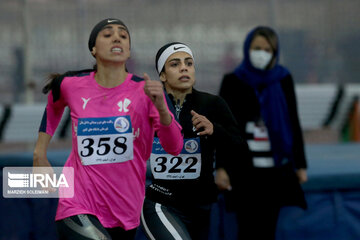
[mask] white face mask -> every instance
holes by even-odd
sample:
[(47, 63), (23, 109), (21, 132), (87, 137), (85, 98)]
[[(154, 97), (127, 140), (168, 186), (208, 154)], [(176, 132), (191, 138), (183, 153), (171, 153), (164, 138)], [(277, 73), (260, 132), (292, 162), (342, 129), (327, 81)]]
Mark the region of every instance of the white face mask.
[(252, 64), (254, 68), (261, 69), (261, 70), (265, 69), (267, 65), (268, 65), (272, 58), (272, 54), (263, 50), (250, 50), (250, 54), (249, 55), (251, 64)]

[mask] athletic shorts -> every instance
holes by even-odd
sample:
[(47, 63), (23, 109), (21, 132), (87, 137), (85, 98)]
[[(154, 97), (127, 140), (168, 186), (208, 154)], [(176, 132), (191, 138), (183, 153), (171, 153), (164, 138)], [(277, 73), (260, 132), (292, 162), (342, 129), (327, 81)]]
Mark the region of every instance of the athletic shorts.
[(131, 230), (127, 231), (119, 227), (113, 228), (104, 228), (96, 216), (87, 214), (80, 214), (63, 219), (56, 222), (57, 229), (59, 236), (59, 240), (122, 240), (134, 240), (136, 233), (136, 228)]

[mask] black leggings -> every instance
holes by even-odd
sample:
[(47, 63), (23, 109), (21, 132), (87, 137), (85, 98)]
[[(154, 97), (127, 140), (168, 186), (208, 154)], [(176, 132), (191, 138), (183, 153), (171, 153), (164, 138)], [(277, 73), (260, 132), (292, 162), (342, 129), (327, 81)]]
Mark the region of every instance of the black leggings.
[(204, 205), (200, 207), (188, 208), (186, 210), (182, 210), (157, 203), (147, 199), (145, 199), (141, 216), (141, 226), (148, 239), (153, 240), (195, 240), (207, 240), (209, 231), (210, 219), (210, 210), (211, 205)]
[(136, 228), (131, 230), (127, 231), (119, 227), (113, 228), (104, 228), (96, 216), (85, 214), (81, 214), (66, 218), (56, 222), (58, 232), (60, 240), (115, 240), (134, 240), (136, 233)]

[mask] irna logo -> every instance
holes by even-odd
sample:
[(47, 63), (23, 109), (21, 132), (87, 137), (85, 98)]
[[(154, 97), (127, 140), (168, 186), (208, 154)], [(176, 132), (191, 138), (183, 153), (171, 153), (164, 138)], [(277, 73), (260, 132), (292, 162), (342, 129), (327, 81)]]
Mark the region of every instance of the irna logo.
[(51, 177), (51, 174), (44, 174), (40, 173), (30, 174), (24, 174), (14, 173), (8, 172), (8, 186), (12, 188), (35, 188), (39, 187), (46, 188), (52, 187), (54, 188), (65, 187), (69, 187), (69, 185), (66, 179), (64, 174), (60, 174), (59, 178), (56, 177), (58, 176), (54, 173)]
[(74, 169), (71, 167), (5, 167), (2, 172), (3, 176), (3, 197), (8, 198), (59, 198), (57, 197), (66, 198), (72, 198), (74, 195)]

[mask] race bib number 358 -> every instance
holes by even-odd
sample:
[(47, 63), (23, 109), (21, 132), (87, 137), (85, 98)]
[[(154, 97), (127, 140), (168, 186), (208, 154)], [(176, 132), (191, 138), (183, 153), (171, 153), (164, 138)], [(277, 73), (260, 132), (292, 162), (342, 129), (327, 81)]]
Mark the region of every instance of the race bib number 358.
[(120, 116), (118, 117), (94, 118), (79, 118), (78, 123), (77, 133), (78, 153), (81, 159), (83, 165), (88, 165), (123, 162), (133, 159), (133, 137), (130, 116)]
[(195, 179), (200, 176), (201, 168), (201, 160), (200, 139), (198, 138), (184, 139), (184, 146), (181, 153), (177, 156), (171, 155), (165, 152), (160, 143), (158, 138), (154, 138), (152, 151), (150, 159), (150, 164), (152, 173), (155, 179), (175, 180), (186, 179)]

